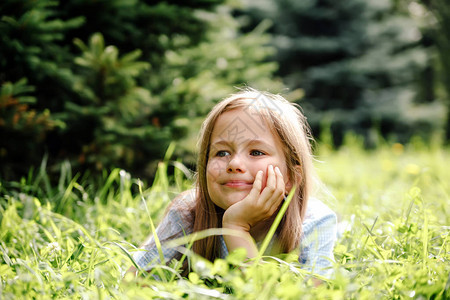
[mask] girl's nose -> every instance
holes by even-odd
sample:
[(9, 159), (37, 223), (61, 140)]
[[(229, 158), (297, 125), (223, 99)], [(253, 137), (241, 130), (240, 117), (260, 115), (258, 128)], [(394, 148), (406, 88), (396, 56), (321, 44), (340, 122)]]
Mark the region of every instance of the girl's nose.
[(227, 167), (227, 172), (230, 173), (244, 173), (246, 170), (245, 166), (242, 160), (236, 155), (234, 155), (230, 160)]

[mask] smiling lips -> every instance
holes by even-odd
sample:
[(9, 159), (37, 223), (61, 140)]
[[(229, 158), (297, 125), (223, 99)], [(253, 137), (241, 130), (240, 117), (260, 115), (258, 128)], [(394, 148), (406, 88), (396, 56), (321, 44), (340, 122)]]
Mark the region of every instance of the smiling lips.
[(234, 188), (251, 187), (253, 186), (253, 182), (249, 182), (241, 180), (232, 180), (225, 182), (223, 185), (227, 187)]

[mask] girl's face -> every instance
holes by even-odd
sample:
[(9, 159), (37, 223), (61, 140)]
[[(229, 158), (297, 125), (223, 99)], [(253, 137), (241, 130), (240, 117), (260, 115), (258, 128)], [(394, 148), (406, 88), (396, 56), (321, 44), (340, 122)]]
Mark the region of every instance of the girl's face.
[(268, 165), (278, 166), (283, 174), (285, 185), (289, 180), (287, 170), (286, 161), (279, 138), (273, 135), (266, 123), (262, 121), (258, 115), (252, 115), (251, 112), (240, 109), (236, 109), (224, 113), (217, 119), (211, 137), (208, 161), (206, 171), (207, 187), (210, 198), (215, 204), (225, 210), (233, 204), (245, 198), (252, 188), (255, 177), (259, 170), (264, 171), (262, 190), (266, 185)]

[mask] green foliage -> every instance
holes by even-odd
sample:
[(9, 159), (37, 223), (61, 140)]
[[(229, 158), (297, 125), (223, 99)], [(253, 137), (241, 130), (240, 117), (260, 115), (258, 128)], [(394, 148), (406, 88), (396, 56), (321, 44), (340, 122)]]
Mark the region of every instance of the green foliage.
[[(447, 108), (446, 135), (447, 140), (450, 140), (450, 55), (448, 50), (450, 47), (450, 2), (442, 0), (422, 0), (420, 1), (408, 1), (414, 16), (419, 21), (422, 26), (422, 30), (428, 37), (430, 41), (428, 41), (432, 48), (437, 54), (436, 63), (430, 67), (430, 74), (437, 75), (427, 79), (431, 81), (432, 88), (432, 92), (435, 97), (440, 98)], [(445, 93), (439, 93), (442, 89)]]
[[(61, 20), (55, 10), (57, 2), (49, 0), (35, 1), (6, 0), (0, 4), (0, 31), (2, 38), (2, 43), (0, 59), (0, 82), (8, 81), (15, 82), (23, 78), (27, 78), (31, 85), (36, 88), (35, 93), (37, 105), (40, 109), (50, 108), (52, 110), (60, 105), (61, 99), (57, 98), (67, 96), (64, 90), (71, 85), (72, 76), (70, 68), (71, 60), (71, 55), (64, 43), (65, 34), (69, 31), (82, 25), (84, 18), (77, 16)], [(59, 97), (55, 97), (54, 92), (57, 92)]]
[(55, 5), (55, 1), (16, 1), (3, 1), (0, 5), (0, 34), (1, 38), (0, 59), (0, 84), (2, 88), (2, 104), (1, 113), (2, 123), (0, 131), (1, 149), (1, 166), (0, 171), (2, 177), (13, 178), (18, 174), (26, 174), (31, 164), (37, 165), (42, 159), (50, 129), (57, 130), (63, 126), (63, 122), (52, 114), (53, 109), (64, 96), (60, 94), (56, 101), (54, 97), (50, 96), (62, 87), (70, 86), (71, 73), (67, 66), (70, 57), (66, 49), (60, 43), (68, 30), (81, 25), (82, 18), (74, 18), (63, 20), (56, 18), (53, 9)]
[[(65, 103), (66, 112), (60, 117), (68, 124), (67, 135), (74, 137), (72, 141), (74, 147), (81, 147), (79, 161), (94, 170), (100, 170), (106, 166), (110, 166), (112, 162), (133, 169), (136, 160), (135, 156), (144, 157), (156, 151), (146, 145), (164, 144), (169, 135), (154, 128), (146, 119), (152, 110), (152, 100), (150, 92), (137, 84), (137, 77), (145, 70), (149, 68), (149, 63), (137, 60), (140, 55), (139, 49), (121, 56), (115, 46), (105, 46), (103, 36), (98, 32), (91, 37), (88, 46), (79, 40), (75, 40), (75, 44), (82, 50), (82, 54), (75, 58), (75, 62), (80, 68), (77, 73), (74, 89), (80, 97)], [(134, 148), (140, 144), (144, 145), (139, 148)], [(154, 151), (149, 153), (149, 148)]]
[[(36, 145), (41, 145), (47, 133), (62, 123), (51, 118), (49, 110), (45, 110), (41, 112), (35, 110), (29, 107), (36, 102), (35, 98), (29, 95), (34, 91), (34, 87), (28, 85), (25, 78), (14, 83), (6, 82), (1, 85), (0, 92), (0, 137), (0, 173), (7, 175), (13, 169), (23, 167), (23, 164), (28, 164), (37, 159), (41, 159), (42, 153), (30, 152)], [(29, 167), (27, 167), (22, 171), (27, 172)]]
[(317, 137), (324, 119), (330, 122), (336, 144), (341, 145), (345, 132), (351, 130), (365, 136), (367, 146), (374, 146), (370, 131), (376, 129), (386, 137), (391, 136), (401, 142), (406, 142), (411, 136), (421, 134), (424, 138), (431, 132), (441, 129), (445, 121), (445, 111), (441, 102), (420, 98), (421, 77), (431, 60), (429, 52), (421, 45), (422, 37), (417, 24), (394, 0), (310, 1), (276, 1), (266, 0), (255, 4), (247, 1), (248, 5), (244, 10), (244, 14), (250, 14), (250, 25), (254, 20), (267, 19), (273, 21), (273, 26), (269, 32), (273, 34), (272, 43), (277, 49), (276, 61), (280, 63), (279, 74), (291, 89), (302, 88), (305, 94), (300, 102)]
[(190, 187), (190, 180), (180, 167), (173, 177), (167, 175), (168, 166), (176, 163), (168, 160), (176, 147), (172, 146), (164, 161), (160, 162), (156, 178), (151, 187), (139, 189), (143, 184), (119, 168), (105, 174), (101, 181), (94, 181), (92, 176), (72, 176), (70, 165), (66, 163), (61, 166), (58, 185), (51, 185), (43, 164), (36, 174), (17, 182), (2, 181), (0, 187), (0, 292), (3, 299), (28, 298), (46, 299), (51, 298), (157, 298), (306, 299), (341, 298), (362, 299), (368, 298), (395, 299), (447, 299), (450, 295), (448, 283), (450, 251), (448, 226), (450, 213), (448, 206), (450, 180), (446, 167), (449, 163), (449, 150), (436, 145), (431, 147), (417, 141), (407, 145), (384, 143), (379, 149), (368, 152), (362, 150), (358, 137), (347, 136), (345, 145), (337, 151), (322, 151), (322, 144), (318, 146), (319, 158), (326, 163), (317, 163), (319, 174), (337, 199), (327, 202), (339, 214), (339, 239), (335, 249), (334, 276), (316, 287), (313, 278), (317, 277), (301, 269), (296, 256), (266, 257), (259, 263), (246, 261), (243, 251), (234, 251), (225, 259), (218, 259), (212, 263), (198, 257), (189, 257), (193, 270), (184, 278), (180, 273), (180, 264), (173, 262), (137, 277), (122, 277), (126, 269), (132, 265), (131, 255), (135, 245), (141, 243), (150, 232), (149, 221), (158, 222), (171, 198), (177, 193)]
[[(247, 34), (240, 34), (240, 23), (232, 16), (232, 7), (221, 5), (224, 1), (185, 1), (178, 3), (163, 1), (152, 2), (136, 0), (100, 1), (75, 0), (65, 1), (37, 1), (7, 0), (0, 3), (0, 34), (2, 41), (0, 52), (0, 83), (16, 82), (24, 77), (34, 89), (27, 94), (37, 100), (29, 107), (39, 114), (48, 111), (61, 126), (56, 127), (38, 143), (30, 143), (27, 151), (34, 154), (23, 166), (8, 165), (9, 174), (1, 174), (15, 179), (25, 175), (29, 166), (38, 166), (44, 154), (48, 153), (49, 173), (56, 171), (66, 158), (76, 170), (89, 170), (93, 172), (120, 167), (132, 171), (135, 176), (152, 177), (157, 167), (157, 161), (172, 140), (180, 140), (195, 135), (199, 127), (199, 120), (214, 103), (232, 91), (233, 87), (248, 84), (265, 89), (282, 90), (282, 83), (271, 80), (277, 64), (264, 62), (274, 49), (266, 45), (268, 41), (264, 24)], [(192, 162), (193, 142), (189, 139), (181, 141), (177, 154), (186, 154), (186, 162)], [(12, 148), (20, 146), (11, 142)]]
[[(250, 86), (261, 89), (281, 92), (284, 85), (272, 77), (277, 67), (276, 63), (264, 61), (268, 56), (274, 53), (274, 48), (268, 45), (270, 38), (265, 32), (268, 24), (262, 23), (246, 34), (239, 34), (240, 23), (232, 17), (230, 7), (221, 7), (216, 13), (198, 12), (198, 18), (207, 24), (209, 28), (204, 40), (195, 47), (187, 47), (178, 51), (167, 51), (165, 55), (166, 63), (159, 71), (159, 76), (149, 80), (151, 84), (157, 86), (164, 84), (167, 88), (154, 96), (161, 105), (154, 114), (159, 123), (169, 125), (174, 138), (185, 137), (178, 145), (176, 155), (183, 158), (184, 162), (192, 164), (196, 161), (193, 156), (199, 128), (205, 116), (217, 101), (236, 91), (236, 87)], [(166, 43), (170, 43), (169, 39), (161, 38)], [(179, 43), (186, 43), (181, 37)]]

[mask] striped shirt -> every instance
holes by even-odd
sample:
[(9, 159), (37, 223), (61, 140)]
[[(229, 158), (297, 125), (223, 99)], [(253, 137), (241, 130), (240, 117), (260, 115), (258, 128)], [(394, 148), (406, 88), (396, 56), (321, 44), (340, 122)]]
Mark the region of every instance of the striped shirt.
[[(317, 274), (328, 277), (332, 271), (332, 266), (334, 261), (333, 250), (337, 235), (337, 221), (336, 214), (322, 202), (312, 197), (308, 202), (305, 217), (303, 222), (302, 235), (300, 245), (300, 251), (299, 262), (302, 268)], [(162, 245), (162, 251), (166, 262), (176, 259), (180, 259), (182, 254), (175, 248), (166, 247), (165, 242), (191, 234), (193, 231), (193, 208), (195, 204), (195, 190), (189, 190), (174, 199), (171, 204), (166, 214), (157, 228), (156, 233)], [(145, 270), (150, 270), (152, 265), (160, 263), (158, 250), (152, 235), (148, 240), (133, 255), (135, 261), (137, 265)], [(222, 235), (220, 236), (221, 252), (221, 258), (225, 258), (229, 253)]]

